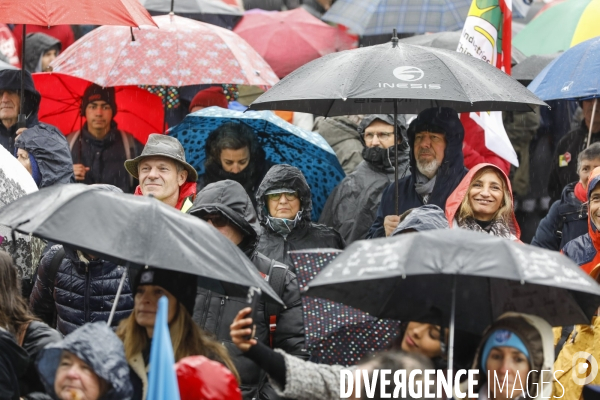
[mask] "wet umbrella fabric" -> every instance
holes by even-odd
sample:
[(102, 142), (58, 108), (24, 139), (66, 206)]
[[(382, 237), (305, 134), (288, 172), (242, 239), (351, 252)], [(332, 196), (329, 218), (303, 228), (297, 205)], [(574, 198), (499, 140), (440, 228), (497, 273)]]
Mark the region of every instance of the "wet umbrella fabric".
[[(357, 309), (338, 303), (322, 299), (306, 296), (302, 297), (306, 344), (311, 354), (311, 360), (320, 363), (331, 365), (356, 365), (365, 355), (389, 348), (393, 339), (397, 336), (400, 326), (400, 321), (380, 320)], [(290, 252), (296, 271), (300, 291), (304, 288), (316, 275), (342, 252), (335, 249), (318, 249), (316, 250), (296, 251)]]
[[(0, 146), (0, 184), (0, 207), (7, 205), (26, 195), (37, 191), (38, 189), (32, 177), (22, 165), (7, 150)], [(7, 252), (12, 255), (15, 264), (19, 271), (19, 277), (27, 279), (31, 277), (41, 256), (45, 244), (39, 239), (24, 234), (16, 233), (15, 237), (16, 243), (13, 240), (10, 229), (0, 225), (0, 249)]]
[[(298, 8), (293, 10), (278, 12), (247, 13), (236, 27), (234, 31), (249, 43), (269, 64), (280, 79), (308, 62), (325, 55), (342, 50), (347, 50), (353, 47), (355, 40), (346, 33), (321, 21), (302, 8)], [(285, 37), (285, 41), (280, 40)]]
[(133, 31), (134, 41), (130, 29), (123, 27), (101, 26), (80, 39), (57, 57), (51, 64), (53, 71), (79, 77), (103, 86), (148, 85), (173, 86), (182, 86), (200, 84), (222, 83), (271, 86), (279, 80), (268, 65), (256, 51), (235, 33), (217, 26), (173, 15), (166, 15), (153, 18), (159, 28), (145, 26)]
[(490, 235), (458, 229), (409, 233), (391, 238), (355, 242), (321, 272), (309, 285), (306, 295), (324, 298), (358, 308), (374, 316), (403, 320), (414, 320), (434, 308), (441, 309), (445, 322), (450, 323), (453, 283), (456, 282), (456, 327), (478, 335), (505, 311), (516, 311), (540, 316), (554, 326), (588, 323), (600, 304), (600, 286), (569, 259), (560, 253), (537, 248)]
[(398, 32), (417, 33), (451, 31), (463, 28), (472, 0), (431, 0), (427, 1), (419, 0), (337, 0), (323, 17), (323, 20), (343, 25), (360, 35), (376, 35), (389, 33), (395, 28)]
[(266, 300), (281, 302), (268, 284), (257, 272), (255, 267), (241, 251), (215, 229), (199, 219), (183, 213), (153, 198), (106, 191), (80, 184), (54, 185), (24, 197), (0, 209), (0, 223), (23, 233), (31, 233), (36, 236), (73, 247), (121, 264), (130, 263), (140, 266), (148, 265), (153, 267), (184, 272), (212, 279), (230, 283), (239, 291), (236, 295), (245, 296), (249, 286), (260, 287)]
[(547, 65), (560, 55), (560, 53), (554, 53), (556, 54), (544, 55), (535, 55), (528, 57), (511, 69), (511, 76), (523, 84), (526, 85), (530, 84), (534, 79)]
[[(192, 19), (199, 21), (208, 23), (232, 30), (242, 17), (243, 13), (240, 9), (224, 2), (220, 0), (175, 0), (174, 4), (170, 1), (156, 0), (141, 0), (141, 3), (148, 11), (153, 16), (166, 14), (172, 11), (179, 16)], [(173, 5), (173, 9), (171, 9), (171, 5)]]
[(573, 99), (587, 99), (600, 97), (600, 36), (579, 44), (566, 51), (545, 67), (531, 83), (528, 88), (543, 100)]
[[(38, 113), (39, 120), (55, 126), (66, 135), (80, 129), (85, 120), (81, 115), (81, 105), (84, 92), (92, 83), (79, 78), (59, 73), (36, 73), (32, 75), (36, 88), (42, 96)], [(140, 88), (132, 86), (123, 86), (115, 88), (115, 102), (117, 106), (117, 112), (114, 119), (119, 129), (132, 134), (137, 140), (144, 144), (151, 133), (161, 132), (164, 118), (164, 109), (160, 97)]]
[(328, 116), (358, 114), (394, 113), (394, 104), (398, 104), (398, 113), (417, 113), (429, 107), (450, 107), (459, 112), (486, 111), (531, 111), (533, 105), (546, 105), (515, 80), (498, 69), (474, 57), (453, 51), (390, 42), (385, 44), (340, 52), (322, 57), (307, 64), (287, 76), (251, 104), (250, 110), (285, 110), (305, 112)]
[(330, 193), (339, 183), (345, 175), (334, 152), (324, 139), (316, 133), (303, 130), (285, 121), (268, 111), (258, 112), (243, 112), (215, 107), (209, 107), (186, 116), (180, 124), (169, 130), (168, 134), (178, 139), (184, 147), (186, 154), (186, 160), (201, 174), (205, 173), (204, 163), (206, 155), (205, 150), (205, 145), (208, 135), (219, 126), (229, 122), (241, 122), (251, 127), (257, 135), (260, 143), (266, 154), (267, 161), (276, 164), (288, 164), (299, 168), (304, 175), (311, 189), (313, 206), (312, 213), (312, 218), (317, 221)]
[[(430, 33), (413, 36), (406, 38), (399, 39), (399, 43), (418, 45), (427, 47), (431, 47), (456, 51), (463, 31), (446, 31), (442, 32)], [(511, 65), (517, 65), (526, 59), (526, 56), (519, 50), (513, 46), (511, 50)], [(514, 77), (514, 73), (510, 74)]]

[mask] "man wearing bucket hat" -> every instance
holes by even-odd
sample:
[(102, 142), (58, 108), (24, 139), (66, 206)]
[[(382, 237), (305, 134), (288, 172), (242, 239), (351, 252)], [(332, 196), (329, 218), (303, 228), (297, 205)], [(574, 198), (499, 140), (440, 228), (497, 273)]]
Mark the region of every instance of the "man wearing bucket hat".
[(134, 195), (151, 195), (166, 204), (185, 212), (192, 206), (196, 191), (197, 172), (191, 165), (186, 162), (184, 149), (180, 142), (175, 138), (160, 134), (151, 134), (140, 156), (125, 161), (125, 167), (129, 174), (140, 182), (135, 191)]
[(87, 184), (112, 184), (127, 193), (132, 193), (136, 185), (134, 179), (123, 171), (123, 162), (140, 154), (143, 145), (139, 142), (129, 133), (118, 129), (114, 118), (117, 113), (117, 106), (115, 100), (115, 89), (111, 87), (104, 88), (92, 83), (84, 92), (81, 103), (80, 116), (86, 119), (80, 130), (70, 133), (67, 137), (73, 162), (73, 170), (76, 181)]

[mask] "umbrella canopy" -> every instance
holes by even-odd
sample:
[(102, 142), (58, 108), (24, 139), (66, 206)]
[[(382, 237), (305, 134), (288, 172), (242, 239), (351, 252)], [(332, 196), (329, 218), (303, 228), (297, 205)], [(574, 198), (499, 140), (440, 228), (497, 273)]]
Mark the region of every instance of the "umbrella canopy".
[[(447, 31), (445, 32), (440, 32), (428, 34), (416, 35), (411, 37), (399, 39), (399, 43), (409, 44), (451, 50), (456, 51), (463, 31)], [(523, 53), (513, 46), (512, 45), (511, 54), (511, 64), (516, 65), (523, 61), (526, 57)]]
[(81, 184), (51, 186), (19, 199), (0, 209), (0, 224), (58, 243), (64, 244), (118, 263), (127, 262), (142, 266), (147, 265), (164, 269), (185, 272), (231, 284), (237, 295), (244, 296), (248, 288), (252, 286), (260, 288), (267, 300), (282, 303), (268, 284), (260, 275), (251, 261), (230, 241), (204, 221), (181, 212), (153, 198), (101, 190)]
[(82, 78), (102, 86), (141, 85), (181, 86), (197, 84), (228, 83), (271, 86), (279, 80), (266, 62), (242, 39), (234, 33), (217, 26), (173, 15), (153, 17), (160, 29), (145, 27), (133, 31), (134, 41), (129, 29), (122, 27), (103, 26), (84, 36), (57, 57), (51, 64), (54, 71)]
[(535, 55), (528, 57), (513, 68), (511, 72), (512, 77), (525, 85), (527, 85), (551, 62), (561, 54), (556, 52), (555, 54), (545, 55)]
[(74, 1), (56, 0), (46, 0), (42, 2), (35, 0), (0, 0), (0, 20), (7, 23), (18, 24), (29, 24), (45, 26), (51, 26), (65, 24), (115, 25), (130, 26), (155, 25), (150, 16), (138, 0), (104, 0), (101, 5), (95, 0), (78, 0)]
[[(0, 146), (0, 183), (0, 207), (7, 205), (26, 195), (37, 191), (38, 189), (32, 177), (13, 155), (8, 152), (4, 147)], [(17, 233), (14, 238), (15, 242), (13, 240), (10, 229), (0, 225), (0, 249), (12, 254), (15, 265), (18, 268), (20, 277), (25, 278), (30, 278), (35, 270), (44, 248), (44, 244), (40, 239)]]
[(298, 8), (293, 10), (280, 12), (267, 12), (246, 14), (234, 31), (250, 44), (271, 66), (278, 77), (282, 78), (299, 67), (319, 57), (338, 51), (352, 48), (355, 41), (346, 33), (321, 21), (302, 8)]
[(600, 97), (600, 36), (583, 42), (568, 50), (548, 64), (531, 83), (528, 88), (538, 96), (545, 100), (572, 99), (587, 99)]
[[(321, 363), (332, 365), (355, 365), (368, 354), (387, 349), (399, 333), (400, 321), (380, 320), (354, 308), (338, 303), (313, 297), (303, 296), (302, 300), (306, 342), (311, 355), (311, 360)], [(294, 264), (300, 290), (304, 288), (321, 270), (343, 252), (333, 249), (318, 249), (289, 252)]]
[(233, 29), (242, 17), (243, 13), (239, 8), (219, 0), (177, 0), (173, 2), (161, 0), (141, 0), (141, 4), (147, 9), (150, 14), (155, 16), (172, 12), (180, 16), (215, 25), (228, 29)]
[(428, 107), (450, 107), (459, 112), (486, 111), (531, 111), (531, 105), (546, 105), (518, 82), (495, 67), (471, 56), (453, 51), (392, 42), (385, 44), (330, 54), (307, 64), (286, 77), (251, 104), (250, 109), (289, 110), (329, 116), (335, 115), (393, 113), (395, 103), (399, 113), (417, 113)]
[(391, 238), (355, 242), (321, 272), (308, 286), (307, 295), (324, 298), (358, 308), (380, 318), (392, 318), (402, 320), (414, 320), (434, 308), (441, 311), (446, 322), (450, 321), (454, 285), (456, 306), (456, 328), (479, 334), (505, 311), (516, 311), (540, 316), (554, 326), (588, 323), (600, 304), (600, 286), (567, 257), (561, 254), (486, 234), (459, 229), (409, 233)]
[(427, 1), (419, 0), (337, 0), (323, 17), (323, 20), (340, 24), (346, 26), (359, 35), (376, 35), (389, 33), (395, 28), (398, 32), (415, 33), (421, 33), (458, 30), (462, 28), (471, 5), (471, 0), (431, 0)]
[[(40, 121), (56, 126), (60, 131), (66, 135), (72, 132), (79, 130), (84, 122), (84, 116), (81, 116), (81, 105), (84, 92), (91, 83), (82, 79), (58, 73), (36, 73), (32, 75), (36, 88), (42, 96), (38, 116)], [(164, 115), (164, 109), (160, 97), (140, 88), (132, 86), (115, 87), (115, 102), (117, 106), (117, 112), (114, 119), (117, 124), (118, 128), (134, 135), (137, 140), (144, 144), (151, 133), (161, 132)]]
[(0, 60), (0, 70), (8, 69), (12, 69), (14, 70), (18, 69), (18, 68), (4, 61)]
[(186, 152), (186, 160), (202, 175), (205, 171), (204, 162), (206, 158), (205, 148), (206, 140), (209, 134), (218, 127), (229, 122), (241, 122), (251, 127), (257, 135), (260, 143), (266, 154), (266, 160), (274, 164), (288, 164), (299, 168), (304, 175), (311, 189), (313, 210), (312, 208), (312, 219), (317, 220), (330, 193), (345, 176), (342, 168), (334, 152), (324, 139), (318, 133), (305, 131), (283, 120), (270, 112), (243, 112), (215, 107), (209, 107), (186, 116), (180, 124), (169, 130), (168, 134), (178, 139), (182, 144)]
[(600, 35), (600, 0), (568, 0), (555, 5), (542, 12), (526, 25), (513, 40), (513, 45), (529, 56), (536, 54), (551, 54), (563, 51), (582, 42)]

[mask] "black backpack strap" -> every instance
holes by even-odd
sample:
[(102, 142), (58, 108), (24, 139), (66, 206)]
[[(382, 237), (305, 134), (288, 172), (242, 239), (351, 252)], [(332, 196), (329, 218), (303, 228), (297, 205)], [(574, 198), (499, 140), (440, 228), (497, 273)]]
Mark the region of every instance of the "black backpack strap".
[(55, 253), (49, 265), (49, 270), (48, 268), (47, 274), (48, 280), (50, 284), (49, 287), (50, 293), (53, 294), (55, 285), (56, 277), (61, 264), (65, 256), (65, 252), (64, 247), (61, 246), (59, 250)]
[[(268, 275), (268, 280), (269, 284), (276, 294), (281, 298), (285, 289), (285, 280), (289, 266), (275, 262), (275, 260), (271, 260)], [(269, 302), (267, 302), (265, 306), (265, 311), (268, 321), (270, 336), (270, 347), (274, 348), (274, 336), (276, 329), (277, 320), (283, 308), (283, 306)]]
[(555, 358), (556, 360), (568, 338), (573, 331), (574, 329), (574, 325), (568, 325), (562, 327), (561, 336), (558, 343), (557, 344), (555, 350)]

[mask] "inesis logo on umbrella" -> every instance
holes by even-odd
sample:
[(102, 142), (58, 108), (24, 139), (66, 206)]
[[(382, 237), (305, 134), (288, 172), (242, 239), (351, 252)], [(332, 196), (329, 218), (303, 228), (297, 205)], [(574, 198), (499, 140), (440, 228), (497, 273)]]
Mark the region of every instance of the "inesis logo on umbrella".
[(441, 89), (441, 85), (433, 83), (410, 83), (418, 81), (424, 78), (425, 74), (423, 70), (417, 67), (411, 66), (399, 66), (393, 70), (393, 76), (399, 80), (409, 83), (399, 83), (394, 81), (388, 82), (378, 82), (378, 88), (388, 88), (411, 89)]

